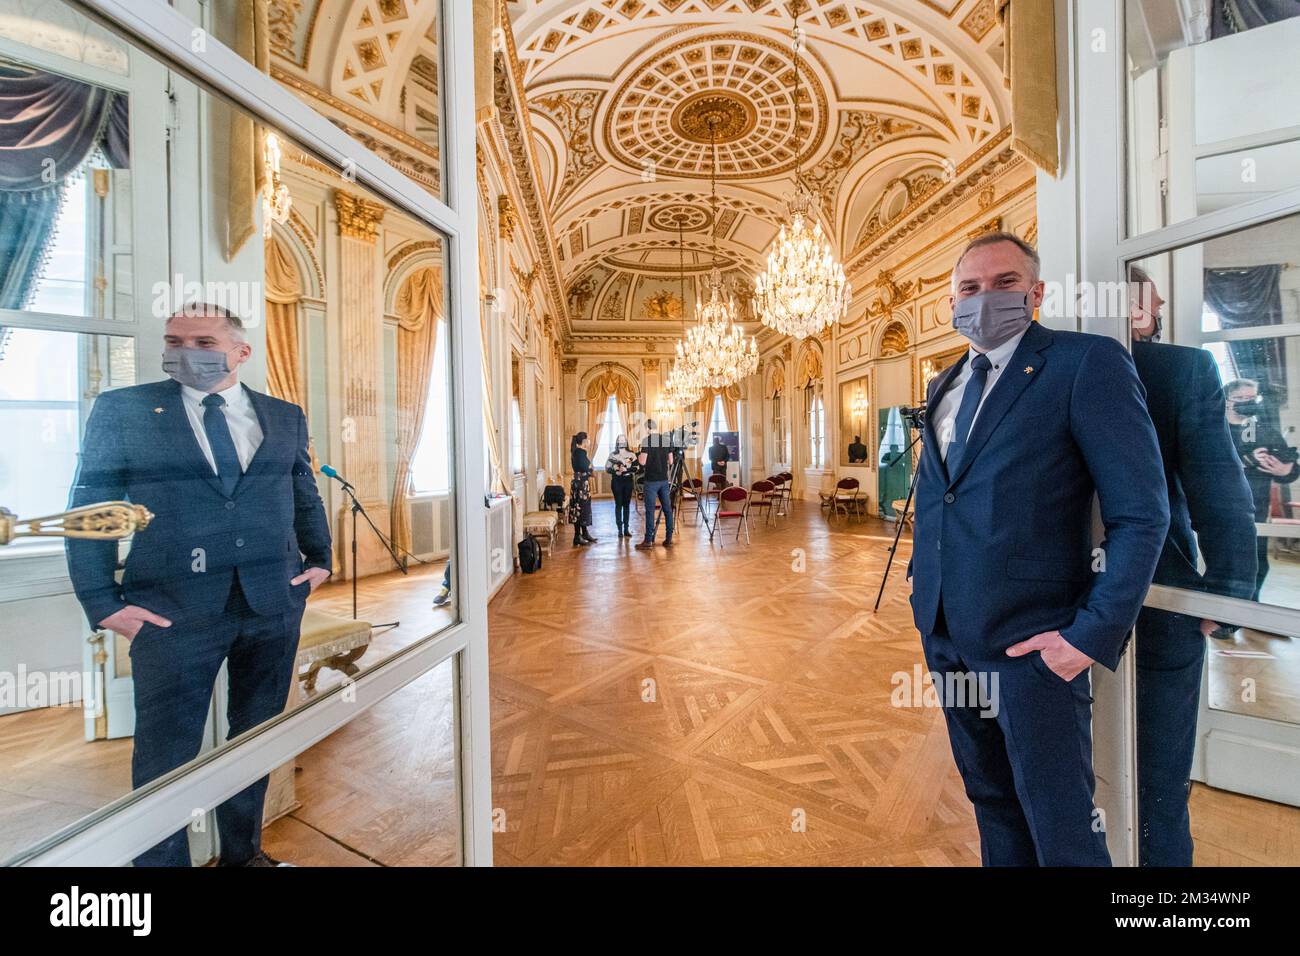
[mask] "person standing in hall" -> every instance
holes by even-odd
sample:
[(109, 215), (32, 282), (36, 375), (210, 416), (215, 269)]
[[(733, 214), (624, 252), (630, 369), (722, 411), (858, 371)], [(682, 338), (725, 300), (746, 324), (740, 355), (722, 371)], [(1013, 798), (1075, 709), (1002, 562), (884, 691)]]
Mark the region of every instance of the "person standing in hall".
[[(1110, 866), (1104, 818), (1094, 803), (1091, 664), (1116, 668), (1151, 581), (1169, 528), (1169, 508), (1159, 444), (1133, 360), (1121, 342), (1097, 335), (1051, 330), (1031, 320), (1045, 292), (1037, 251), (1013, 233), (990, 233), (972, 240), (958, 257), (952, 272), (953, 327), (970, 342), (965, 356), (929, 383), (923, 448), (917, 478), (911, 602), (925, 657), (941, 698), (954, 758), (974, 808), (985, 866)], [(1106, 535), (1098, 551), (1092, 542), (1094, 497)]]
[[(169, 379), (106, 391), (96, 399), (88, 419), (70, 507), (123, 499), (148, 508), (155, 518), (135, 535), (119, 582), (117, 541), (68, 539), (65, 544), (71, 583), (92, 627), (109, 629), (128, 640), (134, 685), (135, 728), (131, 767), (132, 786), (138, 789), (198, 756), (217, 675), (225, 665), (230, 740), (283, 712), (295, 670), (294, 662), (307, 595), (331, 575), (331, 532), (310, 463), (306, 420), (302, 408), (243, 386), (238, 373), (253, 353), (240, 318), (218, 305), (197, 302), (172, 315), (164, 326), (162, 368)], [(267, 777), (263, 776), (216, 807), (221, 866), (281, 867), (260, 848)], [(135, 858), (135, 866), (191, 866), (187, 832), (181, 828)]]
[(611, 488), (615, 503), (615, 515), (619, 538), (632, 536), (629, 525), (631, 500), (633, 495), (633, 472), (638, 466), (637, 458), (629, 449), (626, 438), (621, 435), (616, 438), (614, 449), (605, 463), (605, 471), (610, 476)]
[(575, 434), (571, 440), (571, 467), (573, 474), (570, 488), (569, 519), (574, 527), (574, 546), (597, 542), (590, 534), (589, 527), (592, 522), (590, 483), (592, 468), (588, 452), (585, 447), (588, 436), (584, 430)]
[(644, 471), (644, 492), (646, 511), (646, 530), (644, 540), (636, 545), (637, 550), (653, 549), (655, 543), (659, 512), (654, 508), (657, 501), (664, 516), (666, 531), (664, 546), (671, 547), (674, 527), (670, 475), (675, 456), (666, 436), (656, 431), (654, 420), (646, 420), (646, 436), (639, 453), (638, 460)]

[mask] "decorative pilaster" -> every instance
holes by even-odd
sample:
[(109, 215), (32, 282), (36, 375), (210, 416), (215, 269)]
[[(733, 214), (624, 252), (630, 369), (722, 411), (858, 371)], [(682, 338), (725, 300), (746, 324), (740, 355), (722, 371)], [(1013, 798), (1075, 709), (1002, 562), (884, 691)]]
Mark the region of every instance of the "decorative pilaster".
[[(336, 319), (340, 324), (342, 345), (341, 368), (343, 387), (342, 422), (343, 472), (355, 486), (357, 496), (380, 528), (388, 527), (388, 492), (382, 483), (384, 449), (381, 441), (383, 370), (381, 292), (376, 278), (384, 273), (376, 240), (386, 207), (336, 189), (334, 196), (339, 238), (338, 305)], [(389, 569), (391, 562), (382, 546), (372, 535), (358, 534), (358, 563), (361, 576)], [(340, 515), (340, 537), (345, 565), (350, 559), (350, 526), (346, 509)]]

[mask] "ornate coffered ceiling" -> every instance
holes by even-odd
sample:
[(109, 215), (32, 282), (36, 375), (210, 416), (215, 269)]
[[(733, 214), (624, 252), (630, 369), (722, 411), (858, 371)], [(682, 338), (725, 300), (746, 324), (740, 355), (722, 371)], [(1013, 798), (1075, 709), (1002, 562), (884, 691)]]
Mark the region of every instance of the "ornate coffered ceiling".
[[(990, 0), (507, 0), (520, 84), (526, 100), (541, 188), (554, 230), (574, 336), (649, 333), (680, 319), (677, 242), (679, 217), (686, 261), (688, 312), (695, 281), (708, 271), (711, 230), (716, 229), (721, 263), (738, 290), (747, 290), (786, 214), (784, 198), (791, 191), (796, 162), (816, 196), (821, 223), (844, 259), (869, 245), (904, 209), (941, 188), (965, 162), (995, 138), (1007, 122), (1007, 99), (1000, 75), (1001, 36)], [(790, 31), (796, 9), (805, 35), (796, 100)], [(718, 157), (717, 211), (710, 207), (708, 181), (712, 147)]]
[[(506, 21), (495, 54), (495, 97), (519, 107), (499, 116), (514, 175), (531, 181), (518, 213), (536, 237), (547, 300), (567, 310), (563, 329), (576, 338), (668, 333), (681, 316), (678, 235), (687, 274), (687, 308), (709, 267), (715, 231), (720, 266), (739, 293), (748, 290), (782, 221), (796, 163), (817, 195), (816, 211), (843, 260), (861, 263), (906, 214), (942, 190), (995, 144), (1007, 122), (1007, 99), (1001, 76), (1001, 34), (989, 0), (502, 0)], [(439, 187), (438, 0), (268, 0), (274, 74), (348, 131), (436, 191)], [(790, 32), (795, 11), (804, 32), (796, 103)], [(708, 176), (714, 146), (720, 174), (716, 208), (710, 204)]]

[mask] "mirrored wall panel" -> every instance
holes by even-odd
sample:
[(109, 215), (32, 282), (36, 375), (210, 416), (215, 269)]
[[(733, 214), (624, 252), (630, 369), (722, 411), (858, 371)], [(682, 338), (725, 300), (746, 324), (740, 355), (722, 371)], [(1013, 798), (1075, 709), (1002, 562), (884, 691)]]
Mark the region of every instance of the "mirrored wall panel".
[[(269, 128), (58, 2), (0, 2), (0, 427), (0, 701), (0, 858), (11, 858), (321, 695), (343, 691), (358, 674), (455, 622), (452, 413), (446, 238), (362, 188), (351, 163), (335, 169), (282, 131)], [(431, 192), (440, 193), (436, 4), (425, 4), (401, 73), (374, 74), (360, 52), (366, 95), (391, 114), (391, 143), (357, 142), (405, 167)], [(141, 854), (140, 864), (184, 864), (191, 860), (184, 834)], [(261, 799), (253, 793), (224, 814), (228, 828), (261, 829)], [(346, 103), (325, 103), (288, 74), (279, 79), (349, 132)], [(221, 11), (213, 11), (212, 35), (227, 41)], [(279, 41), (310, 45), (300, 31)]]
[(1127, 218), (1131, 236), (1300, 185), (1300, 80), (1294, 68), (1295, 51), (1300, 48), (1300, 7), (1287, 1), (1186, 3), (1181, 0), (1125, 0), (1127, 126)]

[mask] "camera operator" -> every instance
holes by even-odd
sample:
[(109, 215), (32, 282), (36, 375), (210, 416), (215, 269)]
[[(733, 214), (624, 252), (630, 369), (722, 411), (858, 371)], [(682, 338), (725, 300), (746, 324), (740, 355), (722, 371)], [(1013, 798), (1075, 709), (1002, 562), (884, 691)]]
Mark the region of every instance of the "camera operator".
[[(1297, 450), (1290, 446), (1277, 428), (1260, 419), (1267, 401), (1260, 393), (1259, 383), (1248, 378), (1231, 381), (1224, 389), (1227, 400), (1226, 417), (1252, 493), (1256, 523), (1265, 523), (1269, 519), (1271, 488), (1274, 483), (1291, 484), (1300, 476), (1300, 468), (1297, 464)], [(1268, 573), (1268, 538), (1260, 535), (1257, 539), (1257, 572), (1253, 600), (1259, 601), (1263, 583)]]

